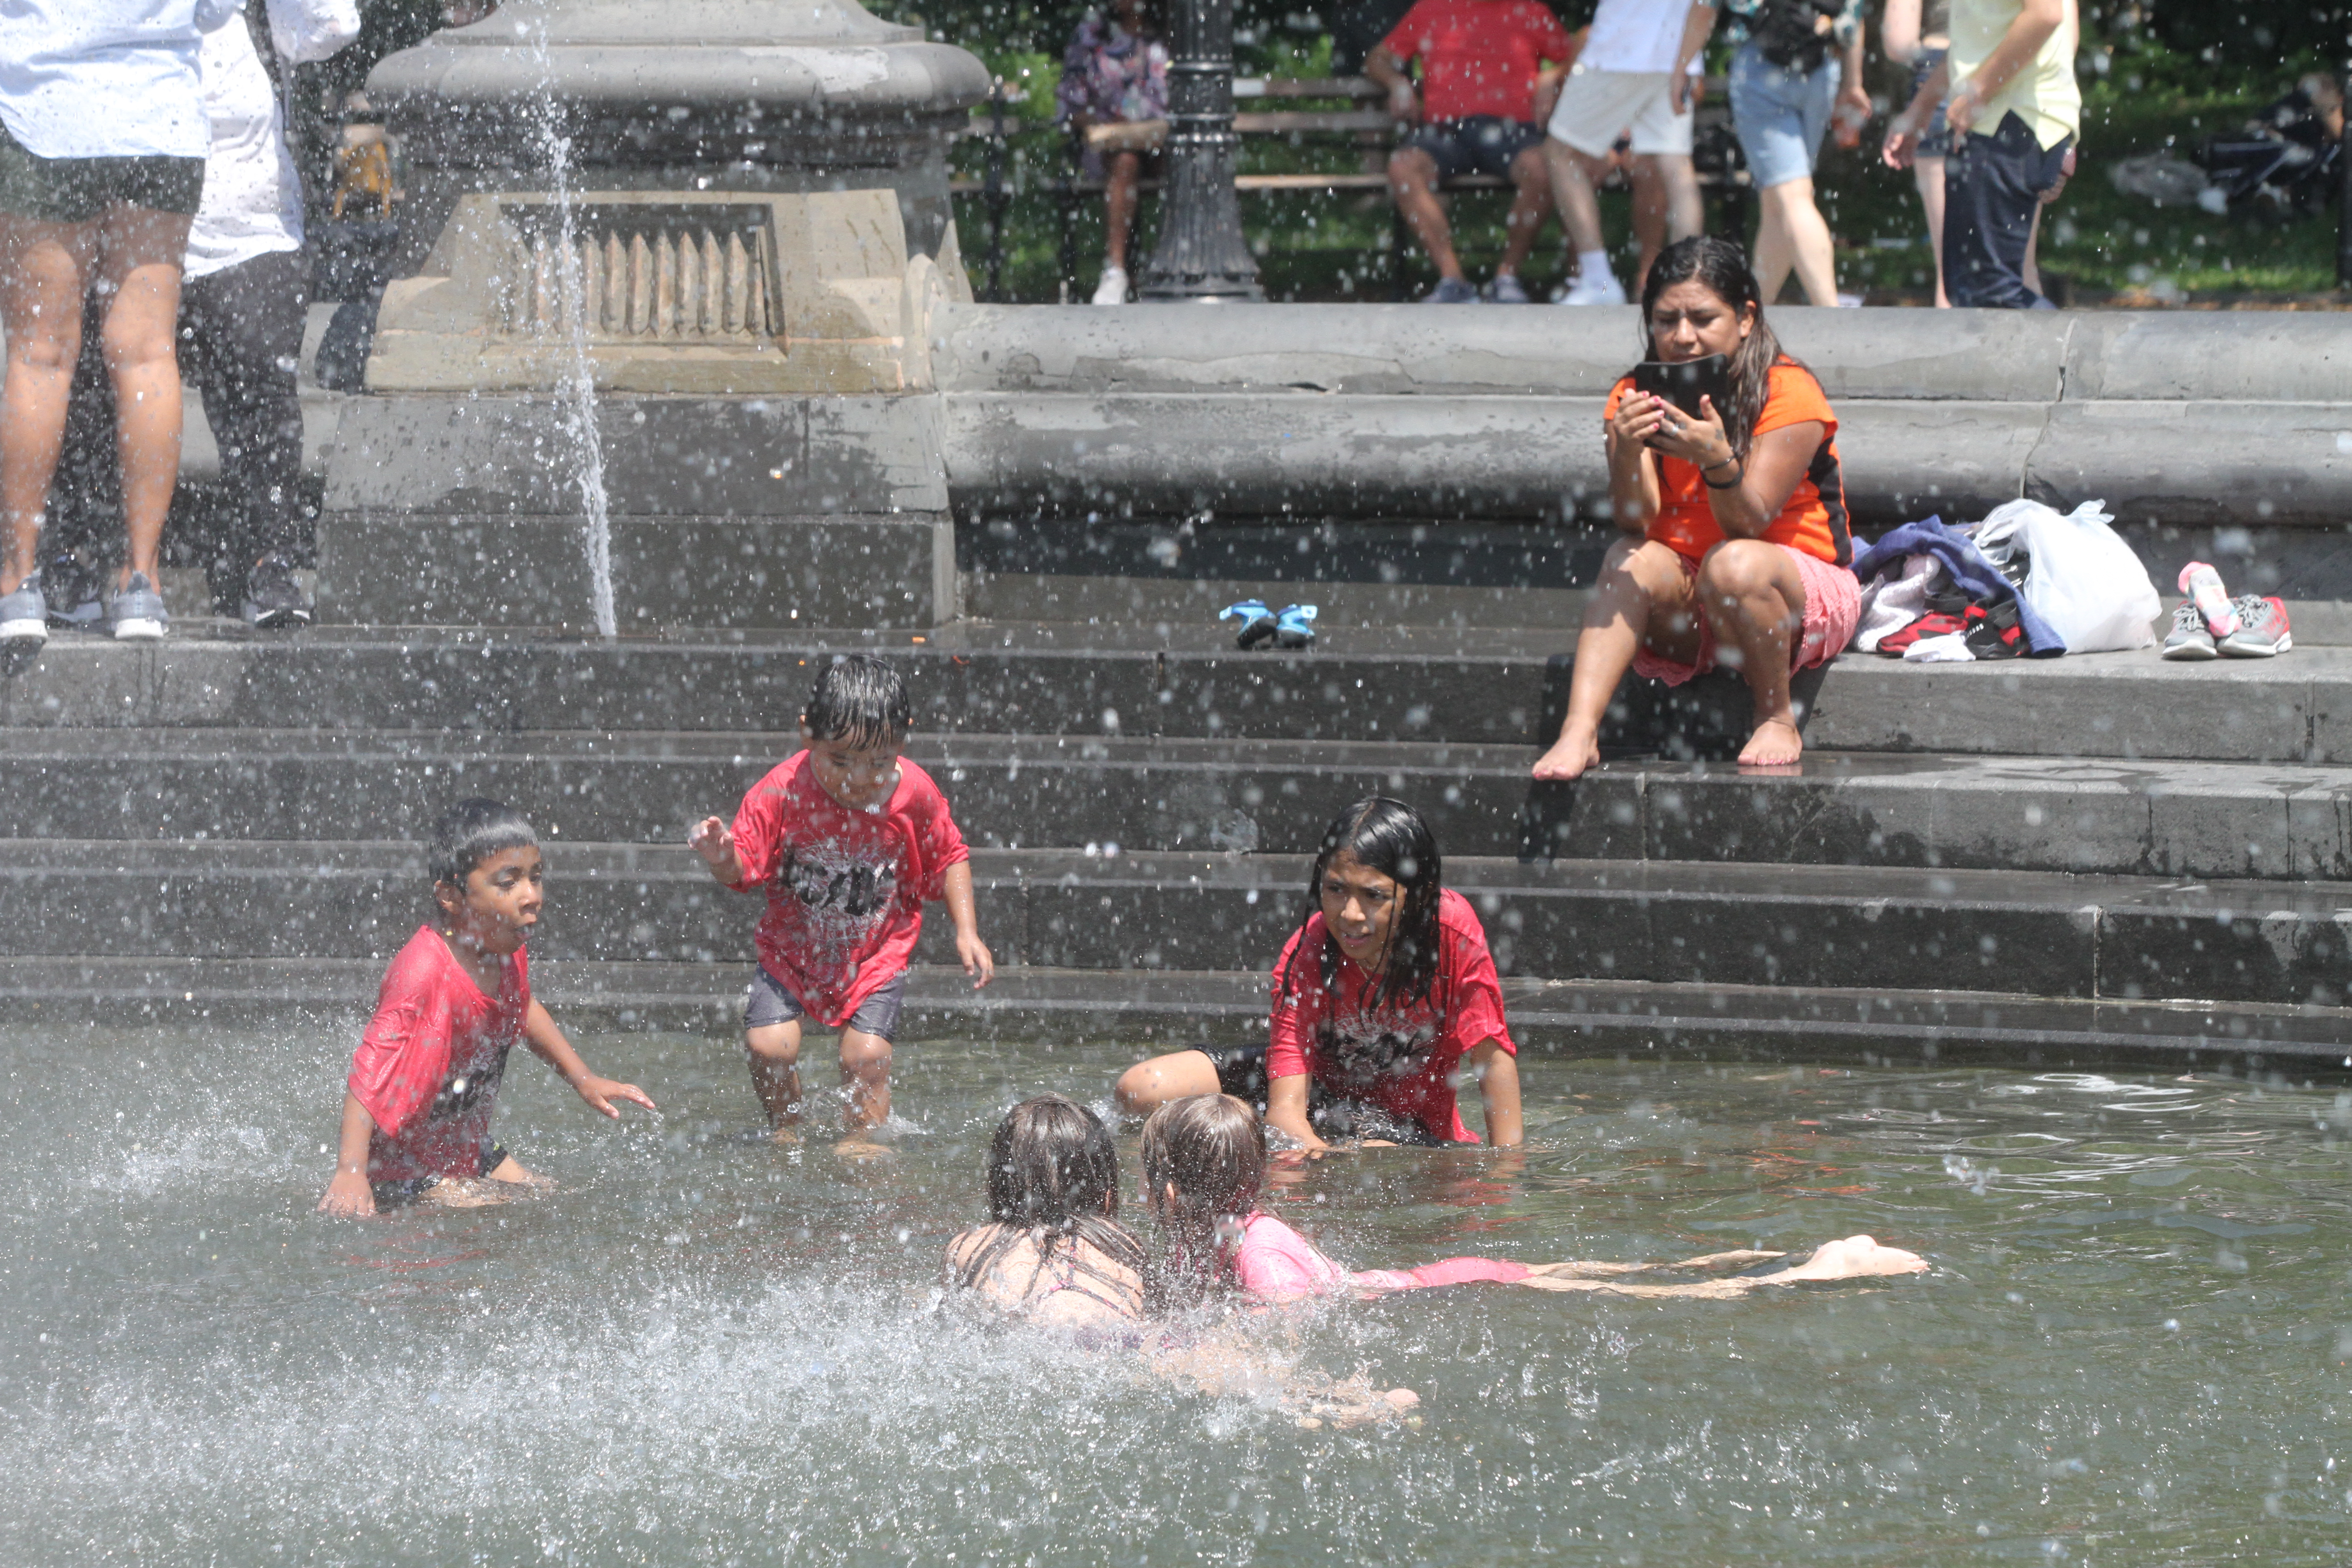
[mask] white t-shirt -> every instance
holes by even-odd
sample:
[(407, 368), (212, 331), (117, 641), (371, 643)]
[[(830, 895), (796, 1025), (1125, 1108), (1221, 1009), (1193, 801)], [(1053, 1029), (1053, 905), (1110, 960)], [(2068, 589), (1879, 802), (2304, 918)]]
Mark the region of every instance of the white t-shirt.
[(202, 30), (236, 13), (239, 0), (8, 0), (0, 14), (0, 125), (25, 149), (44, 158), (206, 156), (209, 139), (199, 84), (198, 61)]
[[(1579, 70), (1665, 73), (1673, 69), (1693, 0), (1601, 0), (1575, 68)], [(1701, 67), (1696, 58), (1688, 68), (1695, 75)]]
[[(203, 277), (269, 253), (300, 249), (303, 237), (302, 189), (286, 138), (282, 109), (270, 78), (256, 51), (241, 5), (205, 33), (200, 58), (204, 99), (211, 136), (202, 202), (190, 233), (184, 265), (186, 277)], [(287, 66), (325, 59), (356, 37), (361, 26), (355, 0), (265, 0), (272, 43)]]

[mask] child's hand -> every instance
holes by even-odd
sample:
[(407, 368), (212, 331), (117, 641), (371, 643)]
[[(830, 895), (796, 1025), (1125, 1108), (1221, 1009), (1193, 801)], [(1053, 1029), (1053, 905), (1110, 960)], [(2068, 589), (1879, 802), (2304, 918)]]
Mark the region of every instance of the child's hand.
[(363, 1173), (339, 1170), (318, 1205), (318, 1211), (335, 1217), (371, 1217), (376, 1213), (371, 1186)]
[(697, 824), (689, 832), (688, 843), (714, 870), (725, 868), (734, 857), (735, 848), (730, 826), (719, 817), (710, 816)]
[(959, 933), (956, 940), (958, 956), (966, 975), (973, 977), (973, 989), (984, 988), (992, 980), (994, 964), (991, 952), (976, 934)]
[(612, 1102), (616, 1100), (624, 1100), (639, 1105), (648, 1110), (657, 1110), (655, 1102), (635, 1085), (618, 1082), (590, 1074), (578, 1081), (574, 1087), (582, 1099), (590, 1108), (610, 1118), (618, 1119), (619, 1111)]

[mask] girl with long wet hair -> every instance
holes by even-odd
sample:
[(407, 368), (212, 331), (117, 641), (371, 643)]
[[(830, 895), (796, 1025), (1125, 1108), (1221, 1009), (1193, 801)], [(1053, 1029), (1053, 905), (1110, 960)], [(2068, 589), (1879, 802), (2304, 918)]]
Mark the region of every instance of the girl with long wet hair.
[(1465, 899), (1442, 886), (1440, 853), (1426, 822), (1410, 805), (1385, 796), (1351, 804), (1326, 829), (1312, 867), (1300, 923), (1276, 964), (1268, 1043), (1229, 1049), (1202, 1047), (1156, 1058), (1130, 1068), (1116, 1086), (1120, 1109), (1139, 1115), (1174, 1100), (1223, 1091), (1262, 1108), (1270, 1125), (1312, 1152), (1325, 1150), (1329, 1139), (1436, 1145), (1478, 1142), (1456, 1108), (1457, 1086), (1477, 1083), (1489, 1142), (1502, 1146), (1521, 1142), (1521, 1120), (1516, 1050), (1506, 1026), (1497, 973), (1477, 917)]
[(957, 1235), (948, 1247), (946, 1264), (949, 1282), (1006, 1313), (1041, 1325), (1071, 1330), (1117, 1329), (1140, 1320), (1145, 1309), (1147, 1260), (1143, 1246), (1118, 1221), (1119, 1175), (1117, 1153), (1106, 1127), (1093, 1112), (1057, 1094), (1023, 1101), (1005, 1115), (991, 1140), (986, 1179), (990, 1222)]
[[(1228, 1095), (1203, 1095), (1163, 1104), (1145, 1121), (1141, 1149), (1147, 1201), (1160, 1222), (1164, 1246), (1157, 1274), (1171, 1305), (1190, 1307), (1225, 1286), (1260, 1302), (1282, 1302), (1330, 1295), (1375, 1295), (1442, 1286), (1476, 1283), (1638, 1296), (1730, 1298), (1774, 1285), (1925, 1272), (1925, 1259), (1861, 1235), (1842, 1238), (1801, 1256), (1742, 1249), (1662, 1264), (1579, 1262), (1536, 1264), (1478, 1257), (1457, 1257), (1408, 1269), (1349, 1270), (1328, 1257), (1290, 1226), (1260, 1207), (1266, 1160), (1265, 1125), (1249, 1106)], [(1657, 1276), (1680, 1272), (1716, 1273), (1740, 1268), (1738, 1275), (1679, 1281)]]
[(1753, 703), (1753, 729), (1738, 758), (1745, 765), (1793, 764), (1803, 749), (1790, 685), (1794, 671), (1827, 663), (1852, 639), (1860, 608), (1832, 410), (1812, 374), (1783, 351), (1765, 319), (1757, 280), (1740, 247), (1719, 239), (1696, 237), (1669, 246), (1650, 272), (1643, 300), (1645, 360), (1685, 363), (1721, 354), (1728, 365), (1723, 406), (1706, 396), (1696, 416), (1636, 387), (1630, 374), (1612, 391), (1604, 417), (1612, 516), (1623, 536), (1609, 550), (1589, 600), (1576, 651), (1567, 713), (1558, 741), (1533, 766), (1537, 778), (1571, 780), (1599, 762), (1599, 726), (1627, 670), (1677, 685), (1720, 664), (1745, 676)]

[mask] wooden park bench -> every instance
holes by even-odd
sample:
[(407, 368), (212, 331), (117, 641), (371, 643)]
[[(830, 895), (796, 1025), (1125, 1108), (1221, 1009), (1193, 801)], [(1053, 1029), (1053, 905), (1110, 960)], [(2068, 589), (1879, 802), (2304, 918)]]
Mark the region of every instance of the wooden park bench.
[[(1281, 141), (1352, 153), (1351, 165), (1293, 172), (1238, 174), (1234, 183), (1239, 193), (1306, 192), (1388, 194), (1387, 161), (1402, 127), (1384, 108), (1385, 89), (1365, 77), (1330, 79), (1236, 79), (1234, 130), (1244, 142)], [(1049, 132), (1067, 144), (1067, 174), (1029, 185), (1054, 197), (1057, 216), (1060, 297), (1066, 302), (1077, 279), (1076, 220), (1080, 204), (1103, 195), (1104, 181), (1079, 174), (1077, 140), (1055, 127), (1024, 126), (1005, 112), (1012, 98), (1000, 96), (974, 113), (968, 134), (990, 142), (984, 177), (951, 182), (953, 194), (982, 198), (988, 219), (983, 250), (984, 298), (1002, 299), (1004, 218), (1013, 193), (1004, 168), (1011, 137)], [(1748, 179), (1729, 125), (1724, 82), (1711, 79), (1700, 109), (1694, 153), (1701, 192), (1717, 204), (1711, 231), (1746, 235)], [(1408, 226), (1391, 206), (1388, 271), (1392, 299), (1405, 298), (1406, 262), (1413, 243)], [(1508, 192), (1511, 183), (1501, 175), (1468, 174), (1446, 179), (1439, 188), (1446, 194)], [(1347, 103), (1344, 109), (1256, 108), (1268, 101)], [(1146, 177), (1139, 188), (1157, 193), (1161, 182)], [(1609, 188), (1623, 188), (1622, 174), (1612, 174)]]

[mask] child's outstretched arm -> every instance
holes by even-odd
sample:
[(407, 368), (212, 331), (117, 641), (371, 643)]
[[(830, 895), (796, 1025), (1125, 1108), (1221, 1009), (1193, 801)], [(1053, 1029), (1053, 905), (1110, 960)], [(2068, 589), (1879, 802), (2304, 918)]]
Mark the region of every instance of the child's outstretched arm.
[(942, 875), (942, 896), (954, 929), (958, 958), (966, 974), (973, 979), (974, 989), (986, 986), (993, 977), (993, 958), (978, 935), (971, 871), (968, 859), (950, 866)]
[(318, 1206), (319, 1211), (339, 1217), (366, 1217), (376, 1213), (367, 1173), (370, 1143), (375, 1126), (373, 1117), (357, 1097), (347, 1092), (342, 1116), (335, 1173)]
[(556, 1070), (591, 1109), (615, 1120), (620, 1114), (613, 1100), (626, 1100), (650, 1110), (656, 1110), (656, 1103), (636, 1086), (594, 1076), (570, 1045), (542, 1005), (533, 999), (525, 1023), (525, 1038), (531, 1051)]
[(748, 879), (729, 824), (719, 816), (709, 816), (698, 823), (688, 833), (688, 845), (702, 858), (714, 879), (731, 889), (742, 889)]

